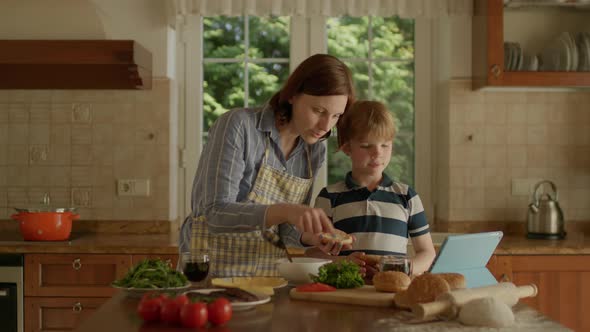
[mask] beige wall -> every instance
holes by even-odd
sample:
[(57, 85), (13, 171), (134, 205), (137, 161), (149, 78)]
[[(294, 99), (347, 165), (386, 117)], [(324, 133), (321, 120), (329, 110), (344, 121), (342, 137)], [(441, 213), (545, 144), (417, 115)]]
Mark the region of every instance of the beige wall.
[(562, 92), (549, 90), (541, 92), (516, 90), (500, 91), (472, 91), (470, 80), (455, 79), (450, 85), (450, 108), (442, 126), (448, 128), (447, 135), (441, 136), (442, 166), (439, 170), (440, 186), (438, 212), (438, 219), (445, 221), (524, 221), (530, 196), (511, 195), (511, 179), (539, 178), (553, 180), (558, 188), (560, 201), (566, 220), (590, 220), (590, 111), (590, 91)]
[(168, 29), (166, 25), (166, 1), (161, 0), (11, 0), (0, 0), (0, 39), (131, 39), (136, 41), (152, 53), (153, 57), (153, 76), (158, 77), (173, 77), (167, 71), (168, 54), (167, 49)]
[[(0, 219), (6, 219), (14, 212), (13, 208), (39, 204), (44, 194), (49, 192), (53, 205), (77, 207), (83, 219), (106, 220), (166, 220), (170, 218), (169, 194), (172, 181), (170, 175), (170, 80), (160, 79), (154, 81), (152, 90), (139, 91), (111, 90), (0, 90)], [(148, 197), (122, 197), (116, 195), (116, 179), (150, 179), (152, 194)]]
[[(590, 104), (590, 90), (534, 89), (517, 88), (476, 91), (471, 90), (471, 22), (470, 18), (452, 18), (451, 23), (452, 42), (450, 46), (452, 78), (449, 84), (440, 84), (441, 94), (449, 96), (448, 107), (440, 107), (438, 130), (437, 219), (444, 221), (506, 221), (525, 222), (530, 195), (512, 195), (512, 179), (548, 179), (554, 181), (558, 188), (560, 204), (566, 220), (590, 221)], [(521, 18), (517, 12), (509, 24), (508, 30)], [(515, 29), (519, 34), (514, 38), (527, 40), (519, 29)]]

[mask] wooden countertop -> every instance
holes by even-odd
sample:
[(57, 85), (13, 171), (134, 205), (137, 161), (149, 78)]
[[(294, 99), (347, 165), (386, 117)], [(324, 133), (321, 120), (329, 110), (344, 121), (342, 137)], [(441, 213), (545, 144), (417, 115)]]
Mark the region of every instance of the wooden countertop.
[(495, 252), (496, 255), (585, 255), (590, 254), (590, 236), (587, 236), (583, 233), (572, 233), (567, 235), (565, 239), (561, 240), (546, 240), (528, 239), (523, 235), (512, 235), (504, 236)]
[[(178, 226), (175, 222), (163, 221), (76, 221), (70, 241), (23, 241), (16, 223), (11, 220), (5, 221), (0, 219), (0, 253), (109, 253), (116, 254), (121, 253), (136, 254), (176, 254), (178, 250)], [(503, 224), (462, 223), (458, 222), (439, 225), (439, 229), (452, 233), (470, 233), (497, 230), (504, 230), (504, 236), (495, 252), (498, 255), (590, 255), (590, 231), (585, 223), (581, 223), (585, 227), (569, 228), (567, 237), (562, 240), (536, 240), (528, 239), (522, 234), (523, 230), (514, 228), (522, 224), (509, 224), (510, 228)], [(435, 246), (439, 246), (446, 233), (434, 232)], [(304, 250), (293, 248), (292, 253), (296, 255), (302, 254)]]
[[(444, 321), (415, 324), (404, 323), (404, 318), (408, 318), (409, 313), (391, 308), (368, 307), (356, 305), (322, 303), (305, 301), (291, 300), (288, 295), (289, 287), (284, 287), (275, 294), (271, 302), (256, 307), (246, 311), (234, 312), (231, 320), (227, 325), (211, 329), (213, 331), (327, 331), (384, 331), (388, 330), (403, 331), (485, 331), (490, 330), (466, 326), (454, 321)], [(143, 324), (135, 311), (139, 300), (127, 298), (123, 293), (118, 293), (83, 322), (76, 331), (84, 332), (105, 331), (113, 332), (124, 331), (140, 331), (144, 332), (189, 330), (173, 327), (168, 327), (162, 324)], [(549, 319), (523, 303), (519, 303), (513, 308), (516, 320), (515, 326), (503, 329), (494, 329), (494, 331), (513, 331), (514, 329), (532, 331), (569, 331), (568, 329)]]
[[(176, 254), (178, 250), (178, 232), (171, 232), (167, 234), (126, 234), (104, 233), (86, 233), (72, 234), (70, 241), (24, 241), (18, 232), (4, 232), (0, 237), (0, 253), (90, 253), (169, 254)], [(590, 254), (590, 237), (582, 233), (568, 234), (565, 240), (536, 240), (528, 239), (523, 235), (505, 235), (494, 253), (498, 255), (585, 255)], [(301, 250), (293, 250), (294, 254), (302, 254)]]
[(121, 234), (101, 233), (97, 234), (91, 233), (72, 234), (69, 241), (24, 241), (18, 233), (0, 234), (0, 253), (81, 253), (104, 254), (178, 254), (178, 233), (175, 232), (167, 234)]

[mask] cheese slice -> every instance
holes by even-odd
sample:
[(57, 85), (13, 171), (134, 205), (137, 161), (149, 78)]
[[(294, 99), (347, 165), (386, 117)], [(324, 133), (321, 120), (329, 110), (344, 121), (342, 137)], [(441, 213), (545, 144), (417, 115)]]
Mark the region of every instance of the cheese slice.
[(236, 287), (254, 293), (261, 293), (270, 296), (274, 294), (274, 288), (282, 287), (287, 285), (287, 281), (283, 278), (273, 277), (235, 277), (231, 278), (215, 278), (211, 280), (212, 285), (216, 287)]

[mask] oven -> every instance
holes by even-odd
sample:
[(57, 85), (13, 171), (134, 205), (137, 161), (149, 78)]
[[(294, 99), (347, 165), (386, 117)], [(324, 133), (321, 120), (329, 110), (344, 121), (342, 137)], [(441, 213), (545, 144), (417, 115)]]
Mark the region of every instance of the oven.
[(24, 328), (23, 323), (24, 295), (23, 290), (23, 265), (24, 259), (22, 254), (0, 254), (0, 320), (3, 332), (23, 332)]

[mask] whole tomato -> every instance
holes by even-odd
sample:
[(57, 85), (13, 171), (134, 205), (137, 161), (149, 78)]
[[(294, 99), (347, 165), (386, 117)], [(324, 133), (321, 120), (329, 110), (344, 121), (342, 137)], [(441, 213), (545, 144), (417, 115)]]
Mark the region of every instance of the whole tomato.
[(183, 294), (180, 294), (174, 298), (174, 301), (178, 303), (181, 308), (182, 308), (182, 306), (189, 303), (189, 299), (187, 295)]
[(206, 325), (208, 321), (208, 314), (207, 305), (202, 302), (196, 302), (194, 303), (188, 303), (182, 306), (180, 314), (181, 323), (183, 327), (191, 328), (202, 327)]
[(154, 322), (160, 319), (161, 302), (158, 297), (148, 298), (150, 297), (143, 299), (139, 302), (137, 310), (138, 313), (143, 320), (149, 322)]
[(225, 298), (219, 298), (212, 302), (208, 304), (208, 308), (209, 320), (212, 324), (217, 325), (221, 325), (225, 323), (231, 319), (232, 313), (232, 309), (230, 301)]
[(165, 300), (162, 304), (160, 313), (162, 321), (174, 325), (180, 323), (180, 313), (181, 305), (172, 298)]

